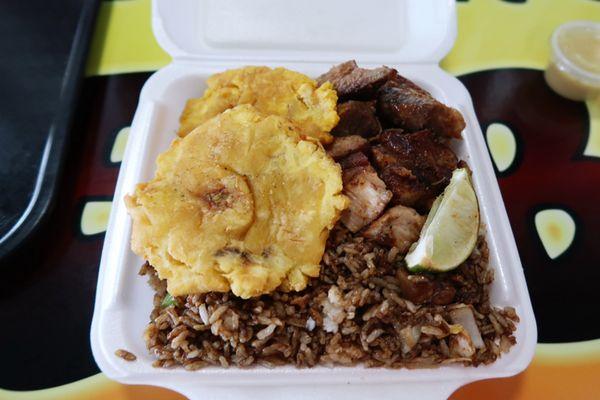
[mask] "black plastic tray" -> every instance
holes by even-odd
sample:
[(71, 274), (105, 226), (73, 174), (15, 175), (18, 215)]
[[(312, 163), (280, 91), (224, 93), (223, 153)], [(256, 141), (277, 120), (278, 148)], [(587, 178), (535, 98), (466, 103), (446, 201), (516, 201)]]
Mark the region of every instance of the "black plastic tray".
[(0, 139), (0, 259), (20, 245), (36, 228), (52, 205), (56, 193), (57, 181), (63, 166), (71, 123), (77, 100), (91, 36), (99, 3), (99, 0), (65, 0), (58, 2), (49, 2), (45, 0), (2, 0), (0, 4)]

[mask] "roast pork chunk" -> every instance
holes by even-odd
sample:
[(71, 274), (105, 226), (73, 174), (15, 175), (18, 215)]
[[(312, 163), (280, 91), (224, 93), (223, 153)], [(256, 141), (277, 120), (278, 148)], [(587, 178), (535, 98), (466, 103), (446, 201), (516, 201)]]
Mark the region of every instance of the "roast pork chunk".
[(344, 188), (344, 193), (350, 200), (350, 205), (343, 213), (341, 217), (341, 221), (351, 232), (356, 232), (373, 221), (381, 214), (392, 197), (392, 193), (386, 189), (386, 185), (379, 177), (365, 155), (361, 152), (350, 155), (339, 162), (343, 169), (342, 176)]
[(354, 135), (349, 136), (336, 137), (332, 143), (328, 146), (327, 152), (330, 156), (336, 160), (343, 158), (353, 153), (363, 151), (368, 147), (368, 143), (366, 139), (360, 136)]
[(333, 67), (326, 73), (317, 78), (319, 85), (328, 81), (332, 83), (338, 94), (339, 100), (358, 99), (368, 99), (374, 97), (379, 87), (392, 77), (396, 76), (397, 72), (393, 69), (386, 67), (381, 67), (373, 69), (367, 69), (359, 68), (355, 61), (351, 60)]
[(404, 128), (410, 131), (415, 131), (423, 129), (429, 129), (440, 135), (460, 139), (462, 131), (465, 127), (465, 122), (460, 112), (437, 101), (426, 91), (407, 79), (398, 75), (384, 84), (379, 90), (377, 106), (380, 115), (395, 126)]
[(378, 135), (381, 131), (381, 125), (375, 114), (376, 111), (374, 102), (362, 101), (356, 101), (352, 100), (337, 105), (337, 111), (340, 119), (337, 125), (331, 132), (334, 136), (358, 135), (364, 137), (372, 137)]
[(417, 241), (422, 227), (426, 218), (417, 213), (413, 208), (398, 205), (389, 209), (381, 216), (369, 225), (361, 234), (365, 237), (371, 239), (379, 243), (390, 247), (394, 246), (399, 250), (399, 254), (406, 254), (411, 244)]
[(448, 182), (458, 162), (456, 157), (452, 150), (444, 144), (436, 140), (435, 136), (431, 131), (425, 130), (413, 133), (405, 133), (399, 129), (385, 130), (374, 142), (375, 144), (371, 149), (372, 160), (376, 169), (380, 172), (380, 176), (394, 195), (393, 203), (427, 210), (435, 197), (441, 192)]

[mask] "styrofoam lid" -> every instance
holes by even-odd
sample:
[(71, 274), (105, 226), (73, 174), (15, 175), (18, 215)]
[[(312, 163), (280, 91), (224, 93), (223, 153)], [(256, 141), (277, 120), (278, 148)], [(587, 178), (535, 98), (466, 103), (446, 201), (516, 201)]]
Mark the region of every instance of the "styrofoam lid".
[(453, 45), (456, 33), (455, 0), (304, 0), (298, 1), (276, 0), (153, 0), (153, 29), (159, 44), (175, 59), (193, 59), (217, 61), (233, 60), (247, 62), (335, 62), (352, 59), (365, 63), (437, 63), (446, 55)]

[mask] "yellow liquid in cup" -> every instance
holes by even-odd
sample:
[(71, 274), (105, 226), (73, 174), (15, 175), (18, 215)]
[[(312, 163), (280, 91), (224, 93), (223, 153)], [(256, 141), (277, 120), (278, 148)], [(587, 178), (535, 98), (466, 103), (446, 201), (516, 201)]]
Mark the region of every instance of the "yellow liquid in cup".
[[(545, 73), (546, 81), (552, 89), (561, 95), (573, 100), (585, 100), (597, 95), (600, 91), (600, 28), (587, 26), (571, 26), (558, 31), (555, 44), (559, 49), (553, 48), (554, 55)], [(580, 72), (574, 71), (579, 68)]]
[(576, 27), (565, 31), (558, 37), (558, 43), (561, 50), (566, 57), (574, 64), (583, 70), (597, 74), (600, 74), (600, 31), (585, 27)]

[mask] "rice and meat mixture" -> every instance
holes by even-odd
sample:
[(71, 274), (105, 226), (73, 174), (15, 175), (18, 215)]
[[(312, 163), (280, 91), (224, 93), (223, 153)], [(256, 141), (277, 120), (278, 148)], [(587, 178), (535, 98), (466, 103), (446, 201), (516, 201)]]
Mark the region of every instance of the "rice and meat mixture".
[(229, 293), (213, 292), (176, 297), (167, 294), (166, 285), (147, 262), (141, 270), (156, 291), (151, 320), (144, 334), (147, 347), (156, 356), (155, 367), (183, 366), (191, 370), (211, 365), (245, 367), (257, 364), (269, 367), (288, 364), (306, 368), (318, 365), (353, 365), (361, 363), (369, 367), (413, 368), (455, 363), (474, 366), (491, 363), (515, 344), (514, 331), (518, 318), (513, 307), (495, 308), (490, 305), (489, 292), (494, 273), (488, 266), (488, 248), (483, 235), (468, 259), (452, 271), (440, 274), (408, 274), (403, 259), (410, 247), (416, 241), (435, 198), (443, 192), (455, 168), (468, 167), (449, 147), (449, 141), (459, 138), (466, 123), (458, 111), (437, 101), (426, 91), (388, 67), (365, 70), (351, 60), (333, 68), (318, 79), (319, 83), (331, 82), (340, 97), (337, 109), (341, 121), (332, 132), (335, 138), (325, 149), (342, 168), (343, 192), (351, 202), (330, 234), (320, 265), (320, 276), (311, 279), (305, 289), (299, 292), (278, 291), (244, 300)]
[[(144, 336), (148, 348), (157, 358), (154, 365), (158, 367), (183, 366), (190, 371), (211, 365), (245, 367), (257, 364), (269, 367), (290, 364), (300, 367), (311, 367), (317, 365), (351, 365), (362, 363), (369, 367), (409, 368), (432, 367), (442, 364), (457, 363), (474, 366), (491, 363), (516, 342), (513, 335), (518, 318), (512, 306), (501, 309), (490, 306), (489, 286), (493, 279), (493, 271), (488, 268), (488, 248), (483, 236), (470, 258), (452, 272), (435, 275), (420, 275), (418, 279), (410, 279), (401, 265), (402, 258), (395, 248), (386, 248), (337, 226), (331, 233), (321, 267), (321, 274), (302, 292), (278, 292), (245, 301), (228, 293), (210, 293), (167, 298), (166, 284), (158, 278), (149, 263), (143, 266), (140, 273), (149, 277), (150, 284), (156, 291), (151, 319)], [(467, 336), (460, 325), (470, 328)], [(476, 326), (469, 326), (470, 319)]]

